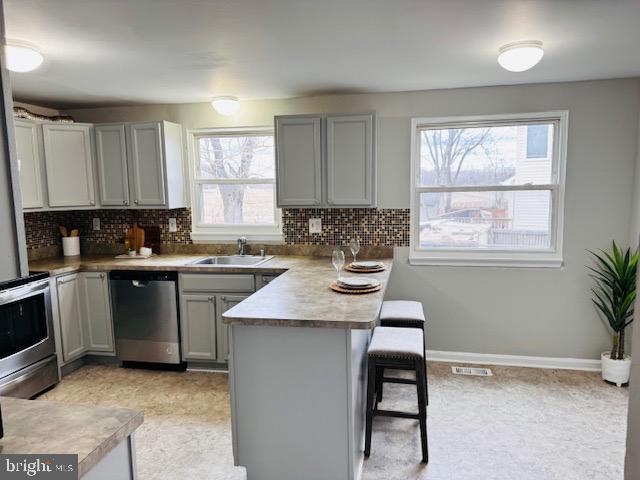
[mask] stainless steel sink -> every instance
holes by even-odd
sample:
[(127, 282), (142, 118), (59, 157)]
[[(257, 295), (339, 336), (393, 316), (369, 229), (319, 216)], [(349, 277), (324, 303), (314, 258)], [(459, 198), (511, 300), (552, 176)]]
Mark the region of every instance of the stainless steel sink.
[(274, 257), (272, 256), (244, 255), (224, 255), (220, 256), (212, 256), (197, 260), (191, 263), (193, 265), (209, 265), (214, 266), (218, 265), (235, 266), (240, 266), (245, 265), (253, 266), (261, 264)]

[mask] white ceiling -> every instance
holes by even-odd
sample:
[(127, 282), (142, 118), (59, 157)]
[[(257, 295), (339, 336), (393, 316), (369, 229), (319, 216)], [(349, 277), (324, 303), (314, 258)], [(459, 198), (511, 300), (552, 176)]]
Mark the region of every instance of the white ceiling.
[[(175, 103), (207, 101), (212, 95), (236, 95), (243, 99), (287, 97), (327, 93), (395, 91), (640, 76), (640, 0), (625, 0), (208, 0), (5, 0), (7, 38), (30, 41), (41, 48), (46, 62), (35, 72), (11, 75), (16, 99), (60, 107), (146, 103)], [(502, 70), (496, 62), (497, 48), (504, 43), (535, 38), (544, 42), (546, 53), (540, 64), (528, 72), (516, 74)]]

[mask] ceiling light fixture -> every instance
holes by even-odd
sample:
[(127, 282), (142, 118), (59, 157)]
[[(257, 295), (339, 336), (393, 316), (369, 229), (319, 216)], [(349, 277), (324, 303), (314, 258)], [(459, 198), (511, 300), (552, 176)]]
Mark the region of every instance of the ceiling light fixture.
[(5, 49), (7, 68), (14, 72), (28, 72), (38, 68), (43, 61), (43, 56), (35, 46), (26, 42), (12, 40), (8, 40)]
[(238, 98), (233, 96), (221, 96), (217, 97), (214, 97), (211, 103), (213, 107), (218, 113), (222, 115), (229, 116), (235, 114), (238, 110), (240, 106)]
[(522, 72), (528, 70), (537, 64), (542, 58), (544, 54), (543, 45), (541, 41), (521, 41), (504, 45), (499, 48), (498, 63), (505, 69), (512, 72)]

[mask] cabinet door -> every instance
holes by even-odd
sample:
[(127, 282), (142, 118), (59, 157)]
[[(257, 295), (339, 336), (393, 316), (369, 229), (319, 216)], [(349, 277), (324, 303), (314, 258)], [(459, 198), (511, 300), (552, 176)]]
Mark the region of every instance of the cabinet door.
[(276, 156), (277, 176), (277, 198), (279, 207), (290, 206), (314, 206), (322, 204), (322, 133), (321, 128), (322, 122), (320, 117), (294, 117), (276, 117), (275, 123)]
[(78, 124), (43, 124), (44, 149), (49, 199), (49, 206), (56, 207), (95, 206), (93, 164), (91, 142), (91, 126)]
[(91, 352), (110, 353), (115, 353), (114, 344), (112, 314), (111, 309), (108, 278), (106, 273), (102, 272), (84, 272), (80, 274), (80, 290), (82, 295), (83, 317), (85, 321), (86, 349)]
[(218, 337), (218, 361), (223, 362), (228, 362), (230, 352), (229, 335), (229, 325), (224, 324), (223, 321), (222, 314), (248, 297), (249, 294), (245, 295), (218, 295), (218, 317), (217, 321)]
[(182, 347), (182, 358), (185, 360), (216, 360), (217, 347), (216, 316), (215, 310), (216, 305), (215, 296), (199, 295), (181, 295), (181, 325)]
[(62, 277), (57, 280), (57, 292), (63, 360), (67, 362), (85, 353), (86, 349), (85, 336), (83, 327), (80, 289), (79, 274), (73, 274)]
[(22, 203), (22, 208), (40, 208), (45, 206), (44, 193), (44, 184), (43, 175), (44, 171), (41, 144), (40, 128), (36, 123), (20, 120), (15, 120), (16, 149), (20, 179)]
[(119, 206), (129, 206), (129, 189), (125, 132), (124, 124), (117, 125), (101, 125), (95, 126), (96, 156), (99, 179), (98, 185), (102, 205)]
[(327, 203), (331, 206), (374, 206), (375, 181), (373, 130), (373, 115), (342, 115), (327, 117)]
[(131, 170), (131, 180), (133, 187), (133, 204), (139, 206), (162, 206), (166, 205), (164, 162), (162, 143), (162, 127), (160, 123), (154, 122), (152, 123), (128, 124), (128, 152), (129, 166)]

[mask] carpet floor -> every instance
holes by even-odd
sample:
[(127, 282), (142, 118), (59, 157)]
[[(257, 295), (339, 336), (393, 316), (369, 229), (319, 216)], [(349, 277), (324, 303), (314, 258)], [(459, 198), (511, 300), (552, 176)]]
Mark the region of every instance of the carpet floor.
[[(377, 417), (374, 421), (371, 457), (365, 462), (362, 480), (623, 480), (628, 391), (602, 382), (597, 373), (503, 367), (492, 367), (494, 377), (453, 376), (449, 365), (429, 364), (429, 393), (428, 424), (430, 459), (428, 466), (421, 463), (418, 421)], [(165, 372), (116, 368), (102, 365), (87, 365), (69, 375), (55, 388), (40, 396), (41, 400), (143, 409), (146, 420), (136, 433), (139, 480), (178, 478), (186, 480), (242, 478), (241, 473), (233, 467), (227, 375), (223, 373), (189, 372)], [(385, 396), (380, 408), (415, 410), (415, 386), (394, 384), (385, 386)]]

